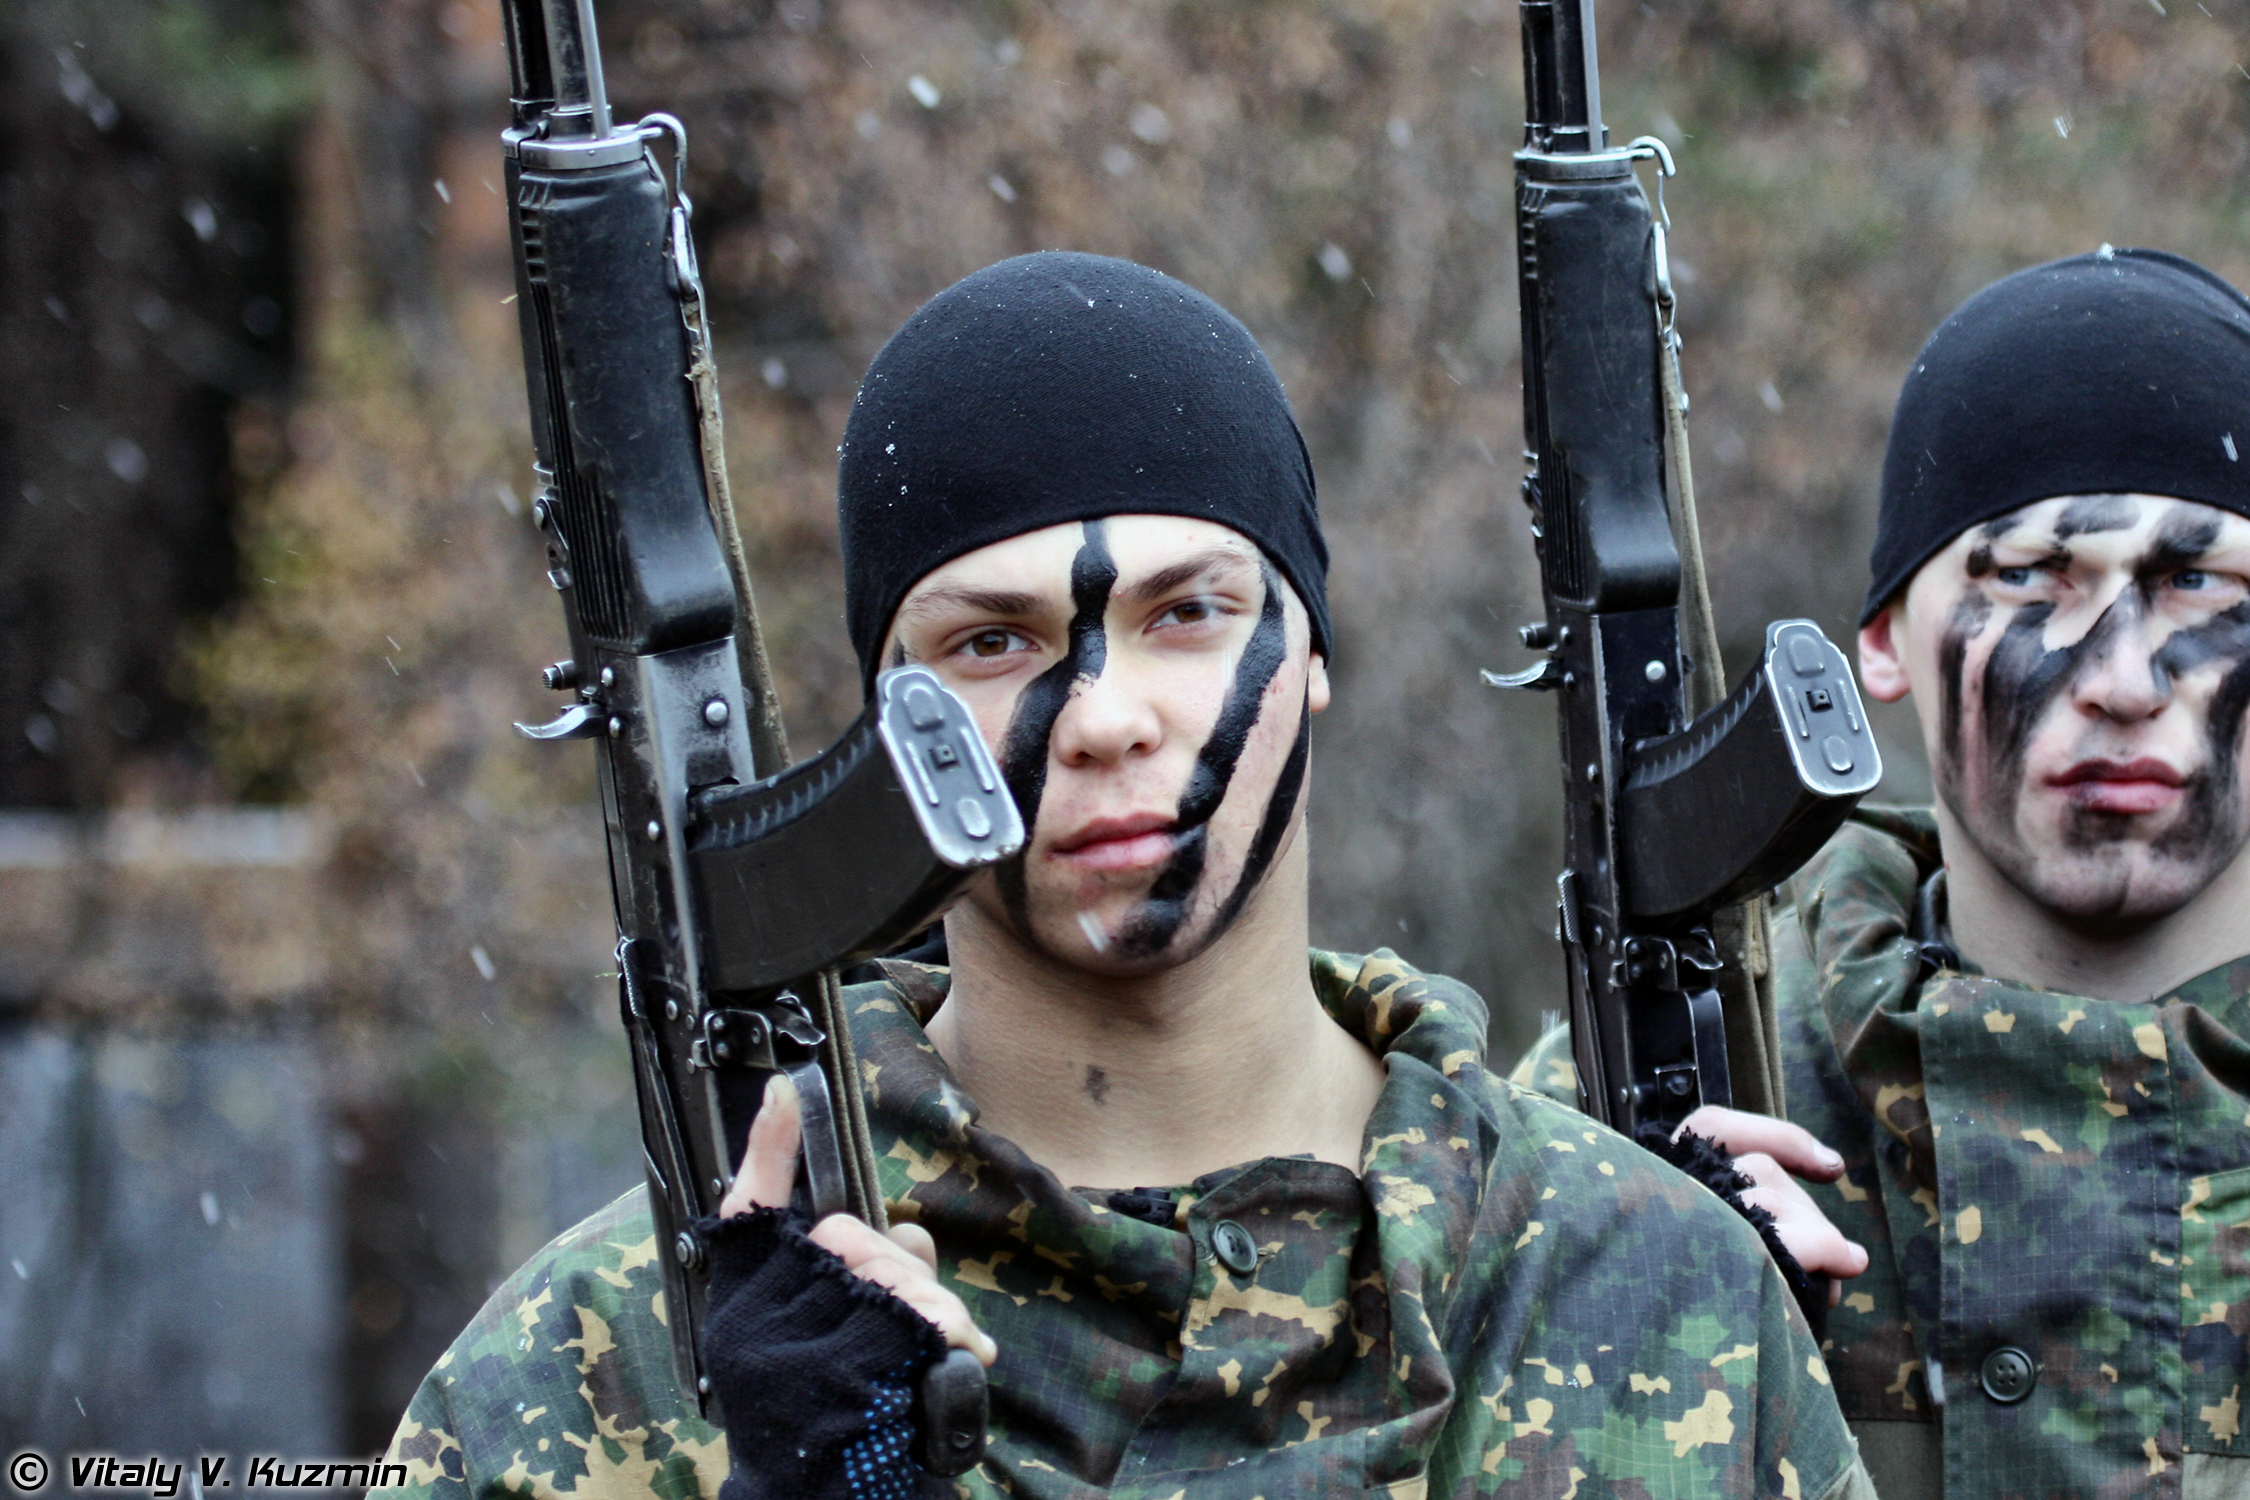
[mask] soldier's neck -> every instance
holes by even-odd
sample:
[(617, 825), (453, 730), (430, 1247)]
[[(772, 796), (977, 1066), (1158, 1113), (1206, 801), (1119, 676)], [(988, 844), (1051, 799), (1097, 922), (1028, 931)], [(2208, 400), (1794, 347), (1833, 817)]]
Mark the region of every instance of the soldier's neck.
[(1125, 979), (1094, 976), (1039, 959), (972, 908), (947, 920), (953, 989), (927, 1029), (933, 1043), (980, 1110), (980, 1124), (1010, 1139), (1068, 1186), (1113, 1189), (1183, 1185), (1209, 1172), (1265, 1157), (1307, 1155), (1358, 1171), (1363, 1130), (1385, 1078), (1382, 1062), (1328, 1017), (1312, 986), (1307, 956), (1304, 844), (1301, 831), (1235, 925), (1201, 954), (1171, 970)]
[(2250, 953), (2250, 932), (2242, 913), (2250, 908), (2250, 858), (2239, 858), (2191, 901), (2167, 918), (2123, 933), (2097, 933), (2041, 904), (2005, 876), (1975, 845), (1941, 804), (1938, 814), (1945, 860), (1949, 925), (1955, 948), (1965, 960), (1987, 975), (2096, 999), (2141, 1002), (2157, 999), (2200, 974)]

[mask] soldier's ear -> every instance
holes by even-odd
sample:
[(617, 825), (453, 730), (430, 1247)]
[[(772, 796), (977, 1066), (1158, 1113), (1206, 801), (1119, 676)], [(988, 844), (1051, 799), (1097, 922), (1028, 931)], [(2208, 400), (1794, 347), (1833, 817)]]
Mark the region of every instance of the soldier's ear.
[(1860, 630), (1858, 641), (1862, 687), (1869, 697), (1882, 702), (1895, 702), (1909, 695), (1910, 683), (1902, 653), (1904, 598), (1898, 597), (1888, 604)]
[(1307, 707), (1310, 713), (1322, 713), (1331, 701), (1331, 691), (1323, 653), (1315, 652), (1308, 657)]

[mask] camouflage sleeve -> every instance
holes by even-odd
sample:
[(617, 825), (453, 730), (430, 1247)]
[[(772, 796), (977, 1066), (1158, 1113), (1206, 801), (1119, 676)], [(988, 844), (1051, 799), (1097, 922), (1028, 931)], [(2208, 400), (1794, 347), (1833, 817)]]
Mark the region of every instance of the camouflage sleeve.
[(385, 1463), (403, 1466), (405, 1482), (371, 1491), (370, 1500), (485, 1500), (593, 1493), (672, 1500), (715, 1500), (729, 1465), (724, 1435), (696, 1415), (673, 1377), (654, 1230), (643, 1189), (636, 1189), (556, 1239), (501, 1285), (424, 1379), (394, 1435)]
[(1779, 1497), (1814, 1500), (1853, 1495), (1859, 1464), (1817, 1349), (1784, 1282), (1752, 1229), (1706, 1190), (1598, 1123), (1526, 1091), (1509, 1088), (1499, 1114), (1512, 1137), (1497, 1155), (1456, 1318), (1474, 1318), (1480, 1330), (1471, 1346), (1452, 1350), (1462, 1392), (1433, 1466), (1432, 1500), (1463, 1500), (1502, 1493)]
[(1577, 1077), (1572, 1055), (1569, 1024), (1564, 1022), (1547, 1029), (1507, 1074), (1508, 1082), (1574, 1108), (1578, 1105)]

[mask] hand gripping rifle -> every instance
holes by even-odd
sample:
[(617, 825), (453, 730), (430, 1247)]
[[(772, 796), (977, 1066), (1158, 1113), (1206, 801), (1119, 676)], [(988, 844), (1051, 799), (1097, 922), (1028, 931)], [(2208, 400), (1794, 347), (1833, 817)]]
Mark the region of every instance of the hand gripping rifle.
[[(832, 748), (791, 768), (726, 485), (717, 385), (684, 193), (685, 127), (668, 115), (612, 126), (590, 0), (504, 0), (514, 123), (503, 137), (527, 388), (540, 488), (533, 510), (567, 622), (571, 657), (546, 669), (546, 685), (573, 698), (549, 725), (517, 727), (533, 739), (595, 741), (616, 919), (622, 1019), (630, 1040), (677, 1376), (708, 1418), (719, 1420), (699, 1349), (708, 1277), (694, 1222), (718, 1210), (770, 1075), (789, 1075), (803, 1104), (803, 1164), (797, 1199), (814, 1217), (848, 1211), (881, 1230), (886, 1223), (836, 970), (892, 946), (936, 917), (975, 872), (1021, 846), (1022, 819), (966, 709), (923, 667), (885, 671), (865, 712)], [(984, 1374), (973, 1357), (955, 1350), (922, 1382), (918, 1460), (941, 1476), (966, 1472), (983, 1452)], [(651, 147), (670, 141), (669, 184)]]
[[(1556, 693), (1567, 810), (1557, 929), (1567, 962), (1573, 1051), (1584, 1109), (1630, 1135), (1644, 1122), (1674, 1123), (1703, 1103), (1781, 1112), (1769, 1007), (1761, 1017), (1756, 968), (1763, 951), (1763, 893), (1809, 858), (1880, 778), (1880, 760), (1845, 656), (1807, 619), (1770, 623), (1759, 663), (1726, 694), (1697, 540), (1662, 209), (1662, 179), (1674, 171), (1668, 149), (1650, 136), (1613, 148), (1601, 118), (1592, 0), (1521, 0), (1527, 136), (1515, 159), (1527, 470), (1522, 488), (1540, 561), (1546, 618), (1522, 628), (1523, 643), (1546, 654), (1533, 668), (1488, 681)], [(1635, 168), (1644, 159), (1657, 164), (1657, 214), (1653, 217)]]

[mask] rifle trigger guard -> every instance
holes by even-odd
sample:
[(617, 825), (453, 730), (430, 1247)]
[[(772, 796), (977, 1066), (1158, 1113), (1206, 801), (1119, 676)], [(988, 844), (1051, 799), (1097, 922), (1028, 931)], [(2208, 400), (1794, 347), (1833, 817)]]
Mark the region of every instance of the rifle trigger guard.
[(1489, 670), (1480, 670), (1480, 676), (1487, 685), (1496, 688), (1545, 691), (1554, 689), (1560, 685), (1562, 675), (1554, 659), (1549, 657), (1529, 668), (1513, 673), (1496, 673)]
[(516, 722), (513, 727), (525, 738), (540, 741), (558, 741), (601, 737), (606, 728), (606, 721), (597, 705), (581, 702), (566, 709), (551, 722), (537, 726)]

